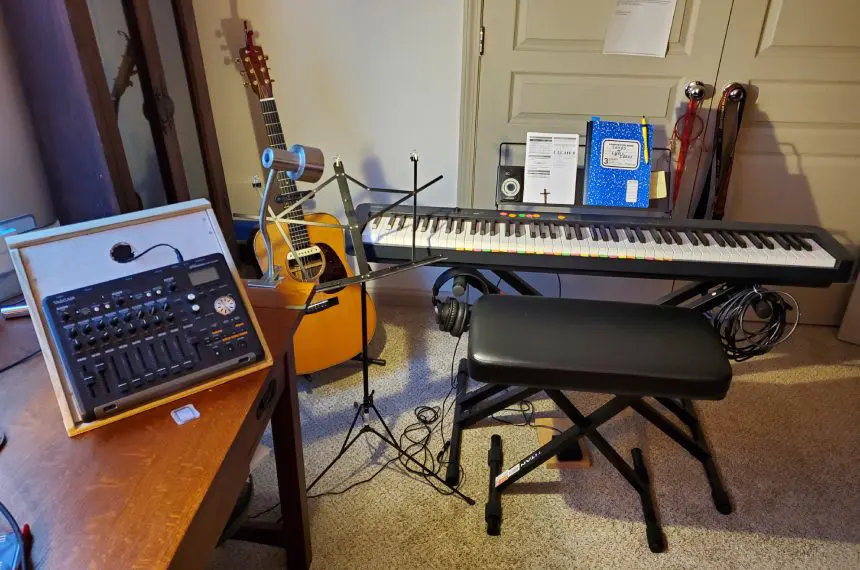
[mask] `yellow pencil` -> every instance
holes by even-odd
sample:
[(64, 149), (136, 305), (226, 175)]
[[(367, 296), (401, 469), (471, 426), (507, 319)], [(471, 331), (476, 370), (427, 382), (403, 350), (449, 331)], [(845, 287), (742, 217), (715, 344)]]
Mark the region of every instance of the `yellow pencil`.
[(642, 128), (642, 136), (643, 140), (644, 152), (645, 163), (649, 164), (648, 132), (647, 123), (645, 116), (643, 115), (641, 120)]

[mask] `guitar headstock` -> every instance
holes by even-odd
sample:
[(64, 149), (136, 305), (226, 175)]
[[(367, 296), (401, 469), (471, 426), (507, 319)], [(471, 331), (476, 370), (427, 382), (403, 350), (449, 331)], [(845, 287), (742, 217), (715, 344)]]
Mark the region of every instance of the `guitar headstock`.
[(268, 56), (264, 54), (262, 48), (254, 44), (254, 31), (248, 27), (248, 23), (246, 20), (244, 24), (245, 30), (245, 46), (239, 50), (239, 56), (236, 60), (244, 69), (247, 79), (244, 85), (249, 86), (259, 99), (265, 99), (273, 96), (272, 91), (272, 83), (275, 81), (270, 77), (268, 64)]

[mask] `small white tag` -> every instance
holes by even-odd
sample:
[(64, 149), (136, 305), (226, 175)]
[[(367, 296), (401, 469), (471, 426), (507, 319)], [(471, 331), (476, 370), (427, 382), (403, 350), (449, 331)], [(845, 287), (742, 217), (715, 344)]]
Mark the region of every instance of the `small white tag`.
[(171, 416), (178, 425), (182, 425), (186, 423), (198, 419), (200, 416), (200, 412), (191, 404), (186, 405), (171, 411)]
[(626, 186), (626, 202), (632, 203), (637, 201), (638, 193), (638, 180), (632, 179), (627, 181)]
[(513, 467), (501, 473), (496, 477), (495, 482), (495, 486), (497, 487), (505, 481), (511, 476), (518, 472), (520, 469), (520, 464), (518, 464)]

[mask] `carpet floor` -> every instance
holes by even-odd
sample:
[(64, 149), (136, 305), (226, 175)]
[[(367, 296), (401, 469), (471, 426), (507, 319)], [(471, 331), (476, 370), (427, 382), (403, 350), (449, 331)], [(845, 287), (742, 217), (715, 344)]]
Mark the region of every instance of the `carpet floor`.
[[(484, 522), (489, 438), (494, 432), (503, 436), (506, 466), (538, 447), (536, 429), (487, 421), (464, 433), (462, 453), (465, 477), (461, 489), (478, 502), (472, 507), (454, 497), (444, 496), (394, 462), (383, 468), (395, 454), (373, 437), (358, 442), (312, 491), (338, 491), (383, 469), (373, 480), (340, 494), (310, 500), (314, 569), (511, 568), (860, 568), (860, 347), (839, 342), (834, 328), (800, 327), (793, 337), (770, 354), (736, 366), (733, 384), (726, 399), (697, 405), (736, 512), (728, 516), (717, 514), (700, 464), (639, 416), (627, 411), (600, 430), (628, 460), (631, 447), (641, 447), (650, 470), (669, 549), (659, 556), (648, 551), (638, 495), (601, 455), (597, 454), (591, 470), (552, 470), (541, 467), (509, 489), (503, 499), (504, 519), (501, 537), (487, 537)], [(436, 330), (429, 311), (392, 306), (380, 308), (381, 323), (370, 352), (386, 359), (389, 365), (370, 369), (376, 404), (396, 435), (415, 420), (415, 406), (440, 405), (449, 389), (455, 339)], [(307, 478), (309, 484), (339, 450), (354, 413), (353, 403), (361, 394), (360, 366), (347, 364), (301, 381), (299, 396)], [(218, 548), (209, 563), (210, 570), (284, 568), (285, 556), (279, 549), (231, 541)], [(250, 510), (254, 515), (277, 504), (274, 464), (270, 456), (253, 472), (256, 490)], [(608, 398), (597, 395), (570, 394), (582, 411), (590, 411)], [(561, 415), (547, 398), (533, 399), (538, 417)], [(499, 418), (522, 422), (522, 414), (502, 411)], [(277, 507), (258, 517), (275, 521), (281, 513)], [(437, 432), (431, 444), (435, 456), (443, 444)], [(466, 336), (458, 347), (456, 361), (465, 355)], [(450, 411), (445, 420), (445, 435), (450, 433)]]

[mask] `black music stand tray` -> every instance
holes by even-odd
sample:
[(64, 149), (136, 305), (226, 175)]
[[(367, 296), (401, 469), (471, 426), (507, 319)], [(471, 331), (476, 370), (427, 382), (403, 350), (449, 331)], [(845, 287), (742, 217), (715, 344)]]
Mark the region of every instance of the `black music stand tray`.
[[(403, 190), (369, 187), (345, 173), (342, 161), (338, 157), (334, 164), (335, 174), (275, 218), (280, 219), (296, 207), (313, 196), (336, 179), (348, 222), (346, 226), (317, 223), (310, 224), (346, 229), (352, 242), (358, 270), (355, 276), (319, 284), (315, 291), (323, 292), (354, 284), (361, 284), (361, 303), (363, 396), (361, 402), (354, 402), (356, 411), (340, 450), (332, 460), (306, 489), (310, 491), (345, 454), (364, 433), (372, 434), (396, 450), (398, 454), (419, 467), (425, 476), (433, 478), (469, 504), (474, 505), (476, 501), (459, 491), (401, 447), (374, 403), (374, 391), (370, 390), (369, 379), (369, 365), (371, 361), (368, 355), (366, 287), (367, 282), (387, 277), (391, 275), (445, 260), (443, 256), (437, 255), (415, 261), (415, 242), (417, 203), (417, 194), (443, 178), (440, 175), (419, 188), (417, 184), (418, 168), (418, 154), (413, 152), (409, 157), (413, 165), (413, 190)], [(366, 221), (364, 225), (412, 197), (413, 219), (412, 261), (396, 266), (374, 271), (370, 269), (362, 244), (361, 234), (364, 227), (358, 222), (350, 192), (348, 180), (369, 191), (405, 195)], [(383, 428), (381, 432), (369, 424), (371, 410), (375, 414)], [(283, 223), (303, 223), (307, 222), (284, 219)], [(362, 419), (362, 426), (354, 432), (360, 415)]]

